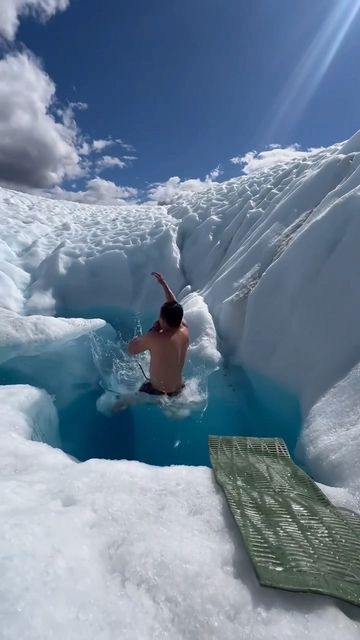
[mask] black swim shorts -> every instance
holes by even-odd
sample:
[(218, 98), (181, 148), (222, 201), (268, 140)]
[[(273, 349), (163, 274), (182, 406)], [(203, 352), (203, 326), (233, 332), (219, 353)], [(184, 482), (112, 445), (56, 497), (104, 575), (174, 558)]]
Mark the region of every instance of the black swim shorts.
[(167, 393), (161, 391), (155, 388), (151, 383), (152, 382), (144, 382), (141, 387), (140, 386), (139, 392), (146, 393), (150, 395), (161, 396), (165, 395), (169, 397), (174, 397), (180, 394), (183, 389), (185, 385), (181, 385), (183, 386), (178, 390), (173, 392)]

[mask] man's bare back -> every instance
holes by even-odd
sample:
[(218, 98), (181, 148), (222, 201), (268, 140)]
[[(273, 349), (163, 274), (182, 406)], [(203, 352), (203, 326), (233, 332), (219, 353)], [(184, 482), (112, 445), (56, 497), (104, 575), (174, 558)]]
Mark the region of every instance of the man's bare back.
[(155, 322), (151, 330), (142, 336), (133, 339), (128, 346), (129, 354), (134, 355), (149, 350), (151, 358), (150, 365), (150, 381), (142, 386), (140, 390), (153, 395), (165, 394), (174, 395), (180, 392), (184, 385), (182, 375), (189, 343), (189, 334), (187, 325), (182, 319), (183, 312), (181, 306), (159, 272), (153, 274), (164, 290), (166, 301), (161, 308), (159, 320)]
[(189, 343), (188, 328), (182, 324), (180, 328), (173, 332), (159, 331), (161, 332), (150, 332), (149, 341), (149, 348), (151, 356), (150, 369), (150, 381), (154, 388), (166, 393), (173, 393), (181, 389), (183, 385), (182, 373)]

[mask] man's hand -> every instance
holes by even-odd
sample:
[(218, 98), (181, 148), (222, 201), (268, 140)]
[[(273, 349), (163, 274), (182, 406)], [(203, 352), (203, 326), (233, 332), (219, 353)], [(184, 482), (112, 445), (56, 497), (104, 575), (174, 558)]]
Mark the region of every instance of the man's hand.
[(163, 277), (161, 273), (157, 272), (152, 272), (152, 274), (160, 285), (162, 286), (165, 295), (166, 301), (171, 302), (176, 302), (176, 298), (174, 294)]
[(162, 275), (161, 273), (157, 272), (152, 272), (152, 274), (161, 286), (163, 286), (165, 284), (165, 280)]

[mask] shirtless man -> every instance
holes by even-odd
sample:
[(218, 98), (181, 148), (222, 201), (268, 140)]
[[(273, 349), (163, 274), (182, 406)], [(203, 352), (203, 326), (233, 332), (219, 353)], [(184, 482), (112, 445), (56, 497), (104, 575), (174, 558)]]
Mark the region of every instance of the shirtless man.
[(128, 345), (128, 353), (133, 356), (145, 351), (150, 351), (150, 380), (142, 385), (139, 391), (152, 395), (166, 395), (171, 397), (179, 394), (184, 386), (182, 374), (189, 342), (189, 334), (187, 325), (183, 318), (183, 308), (177, 301), (173, 293), (160, 273), (154, 272), (152, 274), (163, 288), (166, 300), (161, 309), (159, 318), (147, 333), (130, 341)]

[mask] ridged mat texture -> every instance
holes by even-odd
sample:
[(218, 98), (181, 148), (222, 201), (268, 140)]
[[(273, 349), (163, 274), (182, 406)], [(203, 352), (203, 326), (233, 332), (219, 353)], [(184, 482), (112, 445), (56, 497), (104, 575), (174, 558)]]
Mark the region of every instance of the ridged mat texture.
[(333, 506), (311, 478), (292, 461), (284, 441), (280, 439), (209, 436), (210, 459), (218, 483), (223, 489), (231, 511), (240, 530), (245, 545), (253, 563), (259, 581), (262, 585), (291, 591), (310, 592), (332, 596), (360, 606), (360, 516), (350, 511)]

